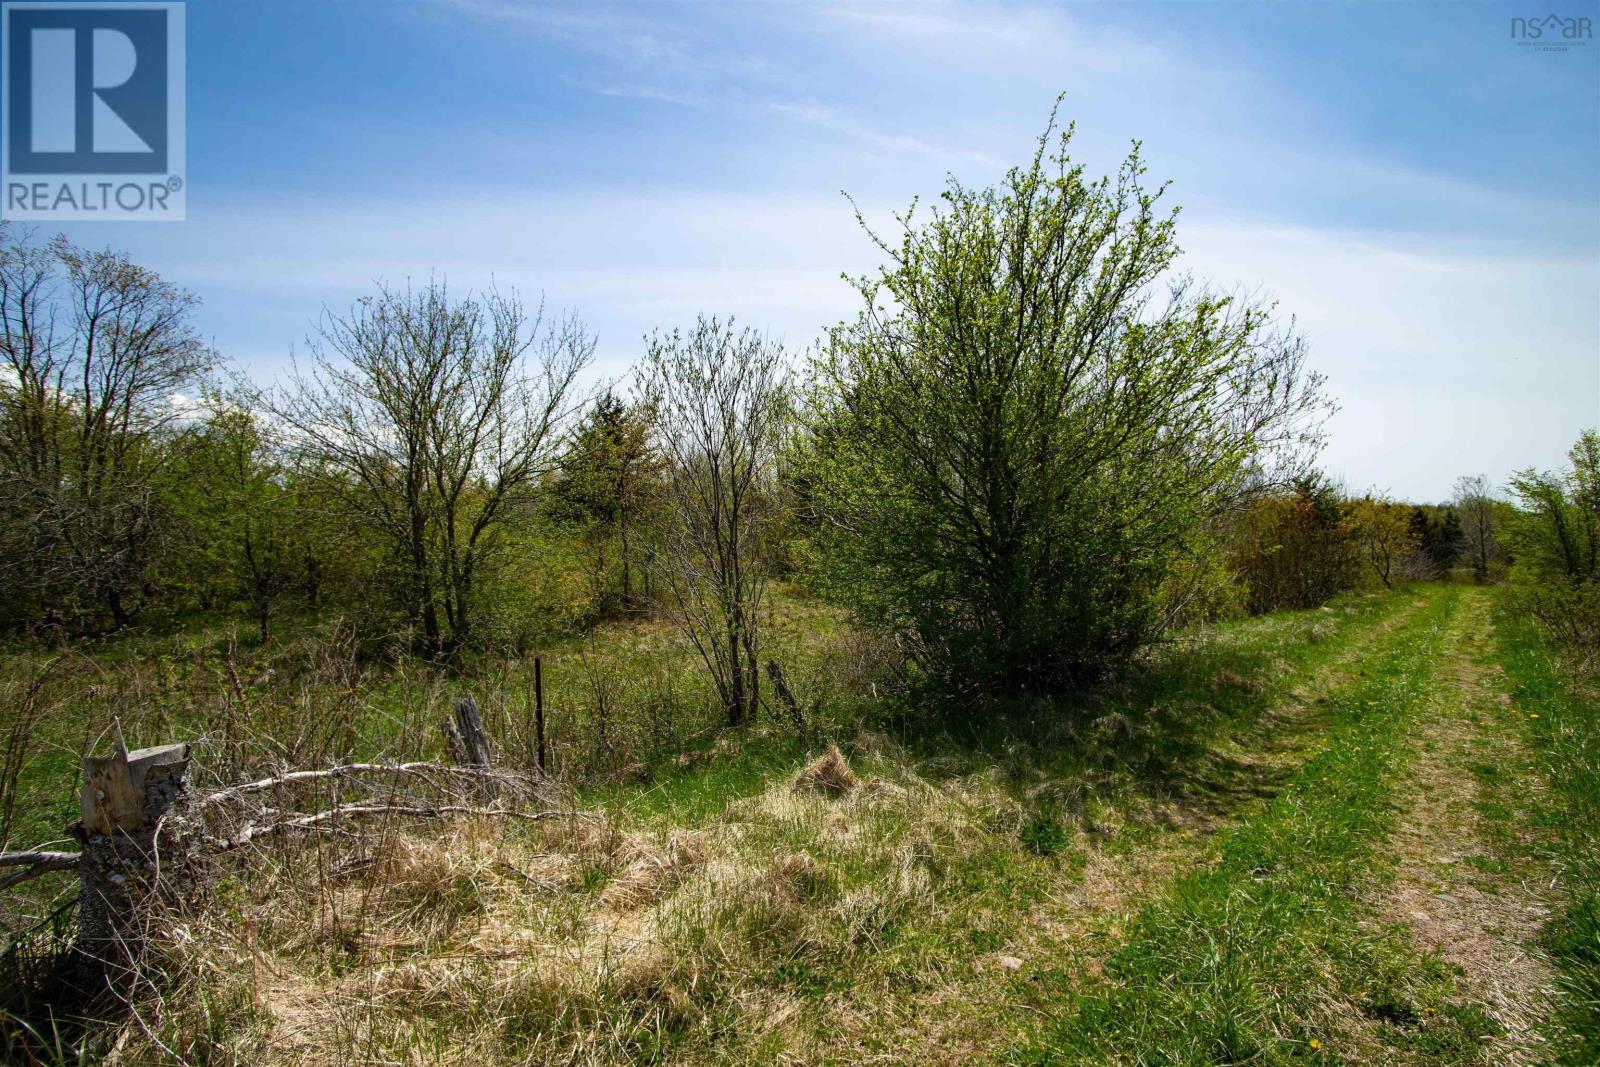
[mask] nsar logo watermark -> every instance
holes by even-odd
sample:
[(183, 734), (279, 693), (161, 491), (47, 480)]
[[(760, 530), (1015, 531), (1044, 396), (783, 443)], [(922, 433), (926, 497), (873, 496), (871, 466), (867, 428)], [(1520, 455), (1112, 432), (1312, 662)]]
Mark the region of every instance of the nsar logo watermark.
[(1593, 36), (1592, 19), (1586, 16), (1565, 17), (1551, 14), (1543, 17), (1515, 18), (1510, 19), (1510, 36), (1520, 46), (1543, 52), (1566, 52), (1578, 47), (1586, 46)]
[(88, 3), (6, 2), (0, 12), (0, 111), (4, 124), (0, 132), (0, 219), (23, 221), (114, 220), (181, 220), (186, 216), (184, 3), (178, 2)]

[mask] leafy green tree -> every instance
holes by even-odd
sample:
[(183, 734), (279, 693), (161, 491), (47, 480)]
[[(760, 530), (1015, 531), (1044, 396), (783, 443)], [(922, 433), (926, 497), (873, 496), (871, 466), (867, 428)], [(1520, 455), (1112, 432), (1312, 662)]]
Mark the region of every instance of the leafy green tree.
[(1600, 435), (1591, 430), (1583, 432), (1569, 453), (1570, 467), (1566, 472), (1552, 473), (1524, 470), (1513, 477), (1510, 488), (1518, 506), (1507, 517), (1504, 531), (1516, 558), (1512, 577), (1533, 614), (1567, 643), (1600, 652)]
[(816, 504), (814, 552), (826, 584), (872, 624), (908, 635), (917, 658), (936, 678), (980, 692), (1049, 691), (1082, 683), (1151, 640), (1169, 622), (1157, 591), (1209, 523), (1249, 497), (1253, 474), (1277, 469), (1312, 439), (1323, 403), (1299, 338), (1272, 328), (1270, 308), (1205, 290), (1173, 274), (1179, 253), (1173, 213), (1159, 211), (1160, 190), (1146, 190), (1137, 147), (1113, 179), (1090, 180), (1067, 156), (1070, 128), (1058, 136), (1053, 120), (1030, 164), (1010, 171), (999, 188), (970, 189), (952, 180), (930, 217), (907, 213), (895, 242), (868, 231), (890, 262), (875, 275), (857, 280), (864, 307), (855, 321), (834, 328), (811, 387), (808, 488)]
[(1414, 517), (1403, 506), (1369, 495), (1349, 505), (1344, 521), (1359, 553), (1385, 588), (1391, 588), (1405, 576), (1405, 569), (1413, 554), (1419, 550), (1420, 540), (1412, 521)]
[(1356, 581), (1357, 559), (1349, 526), (1345, 522), (1339, 493), (1326, 478), (1315, 472), (1296, 477), (1287, 491), (1257, 499), (1233, 519), (1231, 567), (1246, 585), (1248, 611), (1258, 614), (1288, 608), (1317, 608)]
[(1520, 507), (1508, 530), (1520, 568), (1575, 583), (1600, 580), (1600, 435), (1586, 430), (1568, 453), (1571, 467), (1561, 474), (1539, 472), (1531, 469), (1519, 472), (1511, 479), (1511, 489)]
[(186, 499), (181, 512), (191, 530), (190, 562), (205, 573), (196, 576), (203, 582), (220, 582), (230, 598), (248, 606), (262, 644), (269, 642), (273, 615), (284, 597), (307, 586), (305, 570), (314, 553), (308, 542), (307, 506), (302, 491), (264, 431), (261, 416), (240, 403), (218, 396), (184, 466), (188, 476)]
[(627, 405), (608, 390), (597, 399), (579, 428), (563, 460), (560, 479), (552, 490), (552, 508), (561, 519), (587, 528), (593, 546), (596, 593), (603, 611), (608, 598), (609, 572), (607, 549), (613, 542), (617, 547), (621, 607), (632, 607), (635, 599), (634, 582), (652, 519), (662, 497), (663, 462), (653, 439), (653, 417), (645, 404)]

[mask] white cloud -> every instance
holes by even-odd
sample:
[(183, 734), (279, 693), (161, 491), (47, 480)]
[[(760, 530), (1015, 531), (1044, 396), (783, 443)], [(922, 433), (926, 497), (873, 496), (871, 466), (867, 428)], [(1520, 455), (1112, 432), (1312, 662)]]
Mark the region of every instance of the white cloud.
[(1333, 421), (1326, 463), (1353, 488), (1384, 487), (1410, 499), (1441, 499), (1455, 474), (1486, 473), (1499, 482), (1518, 467), (1554, 465), (1583, 428), (1600, 424), (1600, 320), (1595, 315), (1594, 293), (1600, 290), (1600, 262), (1580, 257), (1540, 257), (1502, 249), (1452, 247), (1362, 233), (1207, 222), (1201, 225), (1179, 227), (1193, 271), (1220, 284), (1267, 289), (1297, 321), (1310, 344), (1312, 364), (1325, 373), (1342, 409)]
[[(619, 199), (610, 195), (504, 196), (440, 203), (421, 216), (405, 202), (338, 205), (307, 219), (299, 205), (286, 203), (226, 213), (208, 225), (205, 247), (174, 249), (150, 258), (153, 266), (205, 295), (221, 331), (257, 312), (256, 332), (217, 338), (235, 356), (247, 353), (259, 372), (279, 365), (325, 304), (338, 309), (380, 277), (396, 283), (438, 275), (460, 290), (497, 284), (577, 310), (600, 332), (600, 373), (619, 375), (636, 356), (649, 329), (685, 324), (699, 312), (731, 314), (802, 349), (857, 307), (857, 296), (839, 273), (865, 271), (880, 259), (840, 197), (733, 196), (656, 192)], [(1341, 406), (1327, 462), (1356, 487), (1377, 483), (1407, 497), (1434, 498), (1448, 489), (1446, 472), (1483, 471), (1498, 479), (1520, 466), (1554, 464), (1581, 427), (1600, 421), (1600, 330), (1593, 313), (1600, 268), (1595, 261), (1346, 231), (1268, 225), (1189, 215), (1179, 224), (1186, 270), (1219, 287), (1263, 291), (1295, 317)], [(889, 205), (871, 205), (877, 221), (888, 222)]]

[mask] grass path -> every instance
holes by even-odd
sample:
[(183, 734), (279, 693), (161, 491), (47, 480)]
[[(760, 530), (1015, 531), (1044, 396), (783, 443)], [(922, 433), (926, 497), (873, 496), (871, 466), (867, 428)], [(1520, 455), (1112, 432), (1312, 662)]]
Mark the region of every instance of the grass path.
[(1093, 848), (1079, 877), (1053, 899), (1049, 914), (1040, 917), (1039, 924), (1049, 935), (1063, 939), (1100, 923), (1125, 917), (1137, 903), (1181, 869), (1206, 862), (1206, 854), (1214, 849), (1218, 833), (1238, 823), (1252, 811), (1249, 801), (1272, 797), (1290, 774), (1319, 744), (1318, 727), (1325, 722), (1328, 696), (1348, 686), (1375, 645), (1407, 626), (1425, 602), (1412, 600), (1371, 626), (1360, 630), (1334, 657), (1283, 679), (1268, 709), (1249, 730), (1218, 739), (1217, 754), (1235, 761), (1241, 778), (1231, 791), (1231, 803), (1201, 797), (1199, 803), (1179, 801), (1164, 813), (1163, 825), (1131, 845)]
[(1465, 615), (1441, 666), (1445, 697), (1421, 723), (1417, 758), (1405, 783), (1404, 810), (1390, 842), (1396, 868), (1378, 896), (1381, 915), (1408, 928), (1413, 942), (1460, 970), (1463, 994), (1482, 1003), (1500, 1030), (1485, 1052), (1491, 1062), (1511, 1065), (1539, 1062), (1544, 1044), (1536, 1025), (1546, 1012), (1554, 973), (1537, 943), (1538, 931), (1556, 906), (1550, 890), (1551, 866), (1533, 857), (1534, 831), (1528, 820), (1530, 800), (1545, 791), (1519, 738), (1521, 711), (1512, 705), (1502, 670), (1486, 658), (1493, 650), (1488, 590), (1474, 589), (1464, 594)]
[(1416, 724), (1449, 715), (1460, 702), (1456, 681), (1441, 664), (1460, 647), (1478, 601), (1472, 592), (1433, 590), (1414, 624), (1378, 643), (1351, 685), (1331, 696), (1325, 746), (1301, 766), (1286, 790), (1246, 821), (1220, 836), (1216, 863), (1180, 878), (1141, 909), (1095, 983), (1073, 995), (1051, 1024), (1012, 1058), (1023, 1063), (1455, 1063), (1476, 1061), (1496, 1026), (1485, 1010), (1458, 997), (1452, 967), (1377, 917), (1366, 899), (1378, 875), (1393, 864), (1385, 849), (1400, 812), (1396, 794), (1414, 768)]
[[(1333, 695), (1357, 683), (1374, 651), (1400, 639), (1434, 600), (1432, 590), (1363, 607), (1353, 619), (1336, 612), (1308, 629), (1316, 635), (1308, 646), (1303, 635), (1290, 637), (1295, 666), (1269, 656), (1264, 669), (1247, 678), (1220, 671), (1224, 686), (1243, 685), (1256, 691), (1260, 711), (1238, 717), (1208, 737), (1205, 752), (1189, 754), (1184, 776), (1164, 783), (1172, 795), (1158, 799), (1143, 795), (1125, 798), (1102, 816), (1115, 830), (1079, 836), (1080, 861), (1060, 868), (1027, 916), (1018, 918), (1001, 955), (1024, 961), (1024, 967), (1008, 981), (986, 957), (977, 967), (910, 998), (890, 998), (857, 1026), (889, 1026), (898, 1037), (883, 1051), (883, 1062), (959, 1063), (994, 1051), (998, 1036), (1016, 1031), (1028, 1010), (1040, 1010), (1038, 983), (1052, 986), (1049, 995), (1097, 976), (1129, 919), (1149, 897), (1184, 872), (1215, 863), (1218, 838), (1273, 797), (1320, 744)], [(1251, 632), (1229, 634), (1232, 639), (1258, 640), (1272, 632), (1258, 621)]]

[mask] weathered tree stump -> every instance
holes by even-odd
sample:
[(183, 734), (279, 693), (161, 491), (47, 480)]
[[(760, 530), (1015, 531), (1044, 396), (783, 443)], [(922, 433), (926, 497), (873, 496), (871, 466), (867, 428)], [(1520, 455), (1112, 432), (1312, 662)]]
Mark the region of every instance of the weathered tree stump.
[(469, 695), (455, 702), (453, 719), (444, 720), (441, 726), (451, 758), (459, 766), (484, 772), (479, 791), (488, 798), (496, 793), (489, 773), (492, 767), (492, 749), (488, 734), (474, 698)]
[(72, 828), (81, 843), (78, 947), (82, 958), (102, 964), (135, 962), (157, 920), (201, 905), (209, 887), (210, 865), (202, 849), (203, 837), (197, 803), (188, 786), (189, 745), (177, 744), (126, 752), (121, 746), (110, 756), (84, 758), (80, 822)]

